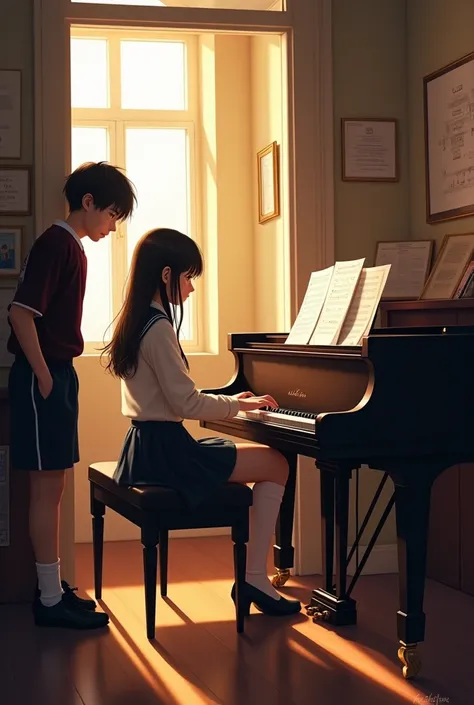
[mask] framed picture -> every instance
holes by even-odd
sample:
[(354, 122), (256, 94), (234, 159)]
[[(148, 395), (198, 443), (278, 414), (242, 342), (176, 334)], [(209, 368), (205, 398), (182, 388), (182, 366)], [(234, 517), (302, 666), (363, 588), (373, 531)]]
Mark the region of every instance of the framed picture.
[(276, 141), (258, 152), (257, 157), (258, 183), (258, 213), (259, 223), (264, 223), (280, 215), (280, 195), (279, 172), (279, 149)]
[(428, 223), (433, 223), (474, 215), (474, 136), (472, 107), (474, 91), (474, 52), (423, 78), (424, 80), (424, 119), (425, 141), (426, 203), (426, 219)]
[(421, 295), (420, 299), (450, 299), (454, 298), (465, 271), (474, 256), (474, 233), (446, 235), (444, 239), (438, 256)]
[(20, 70), (6, 70), (0, 69), (0, 158), (5, 159), (21, 159), (21, 89), (22, 83)]
[(25, 216), (31, 214), (31, 167), (6, 165), (0, 165), (0, 215), (15, 216)]
[(342, 180), (347, 181), (376, 182), (395, 182), (399, 180), (398, 165), (398, 124), (396, 119), (384, 118), (370, 118), (366, 119), (348, 118), (342, 118), (341, 123), (342, 161)]
[(431, 266), (434, 240), (411, 240), (409, 241), (380, 241), (376, 244), (375, 261), (375, 266), (390, 264), (391, 266), (387, 282), (385, 286), (382, 298), (384, 300), (418, 300), (425, 285)]
[(0, 225), (0, 277), (19, 276), (22, 260), (22, 250), (23, 228), (20, 226), (14, 226)]
[(461, 280), (455, 293), (454, 298), (473, 298), (472, 289), (474, 278), (474, 260), (471, 260), (465, 271)]

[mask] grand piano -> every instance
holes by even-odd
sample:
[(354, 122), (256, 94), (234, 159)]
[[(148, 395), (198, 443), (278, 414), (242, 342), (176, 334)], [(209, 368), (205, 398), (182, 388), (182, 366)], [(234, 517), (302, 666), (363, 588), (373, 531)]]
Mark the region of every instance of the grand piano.
[[(358, 617), (352, 591), (391, 509), (395, 505), (399, 571), (398, 652), (405, 679), (418, 675), (422, 665), (416, 645), (424, 640), (425, 620), (423, 605), (431, 486), (437, 476), (452, 465), (474, 461), (474, 326), (374, 329), (358, 347), (285, 345), (287, 334), (229, 334), (228, 347), (234, 354), (236, 366), (233, 378), (226, 387), (205, 391), (232, 394), (248, 390), (257, 395), (272, 394), (280, 408), (241, 413), (232, 419), (200, 423), (206, 428), (249, 441), (264, 443), (281, 451), (288, 459), (290, 472), (276, 528), (274, 585), (283, 586), (293, 565), (292, 539), (297, 455), (311, 457), (320, 471), (323, 569), (323, 587), (313, 590), (308, 612), (315, 619), (338, 625), (354, 625)], [(382, 473), (380, 484), (349, 553), (348, 530), (350, 479), (362, 464)], [(349, 585), (346, 570), (389, 477), (393, 484), (393, 491)]]

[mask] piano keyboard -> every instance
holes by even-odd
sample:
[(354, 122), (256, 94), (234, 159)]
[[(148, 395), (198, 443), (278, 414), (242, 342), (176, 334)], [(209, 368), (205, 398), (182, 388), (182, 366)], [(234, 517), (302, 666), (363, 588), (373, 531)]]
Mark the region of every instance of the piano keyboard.
[(243, 412), (245, 411), (239, 411), (236, 417), (259, 422), (270, 425), (279, 426), (311, 432), (315, 432), (315, 423), (316, 415), (310, 413), (280, 408), (271, 410), (265, 409)]

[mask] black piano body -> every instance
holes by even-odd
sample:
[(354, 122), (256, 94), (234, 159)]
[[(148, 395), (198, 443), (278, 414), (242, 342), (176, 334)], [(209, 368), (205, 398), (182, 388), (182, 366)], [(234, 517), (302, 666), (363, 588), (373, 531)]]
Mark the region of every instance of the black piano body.
[[(202, 426), (224, 434), (269, 445), (283, 452), (289, 461), (290, 473), (276, 529), (275, 564), (277, 571), (274, 584), (282, 586), (293, 564), (292, 538), (297, 455), (314, 458), (320, 472), (323, 569), (324, 588), (313, 591), (309, 612), (315, 617), (337, 625), (356, 623), (356, 604), (350, 593), (391, 510), (395, 506), (398, 550), (400, 607), (397, 616), (397, 628), (404, 676), (409, 678), (417, 674), (421, 665), (415, 645), (424, 640), (425, 620), (423, 605), (431, 485), (445, 468), (474, 460), (474, 404), (474, 326), (375, 329), (358, 347), (285, 345), (287, 334), (229, 334), (228, 346), (235, 356), (236, 368), (232, 379), (226, 387), (205, 391), (229, 394), (250, 390), (256, 395), (271, 394), (280, 406), (277, 414), (257, 414), (258, 419), (238, 416), (221, 421), (201, 422)], [(382, 481), (348, 555), (349, 488), (351, 476), (362, 464), (383, 472)], [(394, 491), (351, 582), (347, 584), (347, 567), (388, 477), (393, 481)]]

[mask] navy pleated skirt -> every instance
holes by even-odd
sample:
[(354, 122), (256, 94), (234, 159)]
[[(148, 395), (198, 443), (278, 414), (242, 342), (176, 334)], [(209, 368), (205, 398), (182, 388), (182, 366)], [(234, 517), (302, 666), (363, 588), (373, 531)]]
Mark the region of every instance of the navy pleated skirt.
[(192, 508), (197, 506), (216, 491), (219, 486), (227, 482), (234, 469), (236, 461), (236, 446), (231, 440), (217, 437), (195, 439), (190, 435), (181, 422), (155, 421), (133, 421), (127, 433), (119, 460), (113, 478), (119, 485), (134, 486), (161, 486), (170, 488), (178, 492), (187, 505)]

